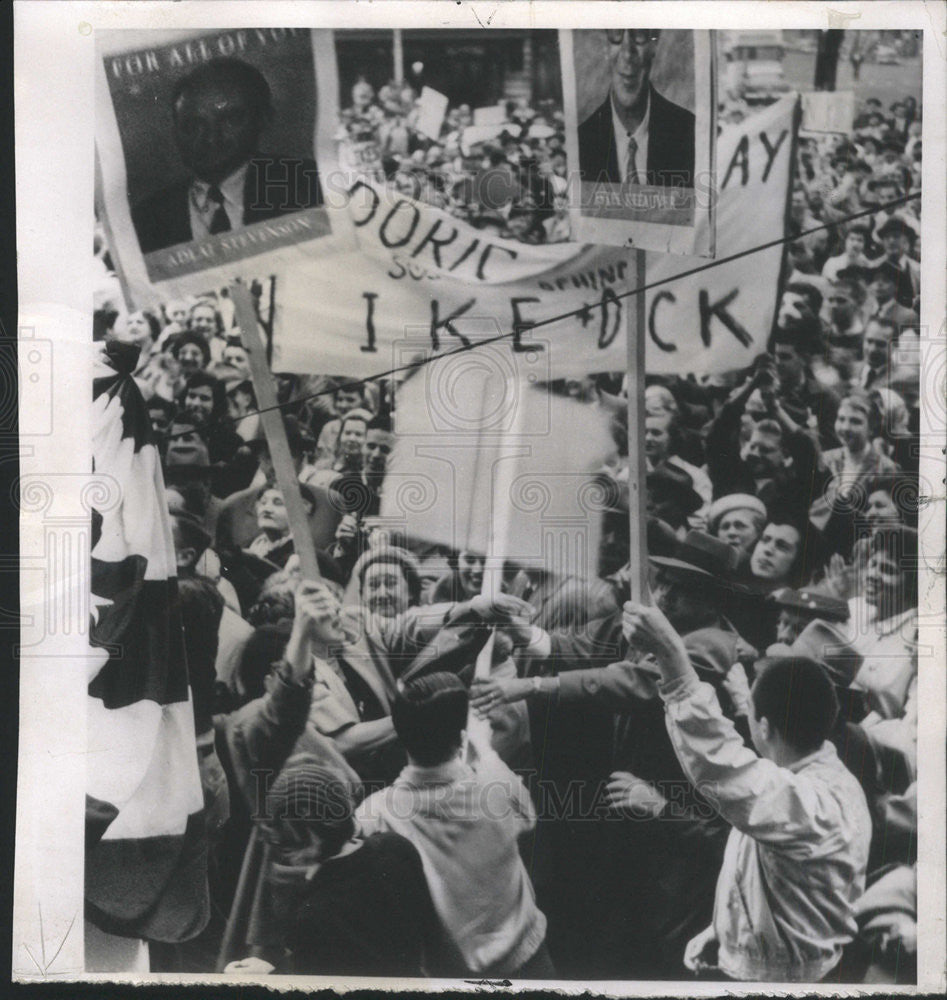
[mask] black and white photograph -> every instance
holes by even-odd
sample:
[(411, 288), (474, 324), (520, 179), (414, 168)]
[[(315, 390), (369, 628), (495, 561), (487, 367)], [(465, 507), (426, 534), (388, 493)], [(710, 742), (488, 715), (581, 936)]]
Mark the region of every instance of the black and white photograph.
[[(12, 978), (20, 982), (193, 983), (193, 992), (246, 987), (610, 995), (910, 995), (945, 989), (945, 438), (947, 434), (943, 57), (944, 8), (863, 4), (855, 20), (758, 4), (504, 4), (491, 15), (478, 4), (222, 4), (179, 0), (157, 27), (146, 4), (19, 2), (16, 20), (20, 437), (19, 749)], [(38, 85), (57, 64), (81, 80), (75, 104), (41, 104)]]

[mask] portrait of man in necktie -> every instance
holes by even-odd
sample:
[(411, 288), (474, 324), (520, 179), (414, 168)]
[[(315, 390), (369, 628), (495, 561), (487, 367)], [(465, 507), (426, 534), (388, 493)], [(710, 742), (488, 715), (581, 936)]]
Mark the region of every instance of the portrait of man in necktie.
[(169, 97), (174, 141), (187, 175), (138, 201), (131, 213), (142, 253), (148, 254), (165, 248), (241, 230), (249, 225), (322, 205), (323, 197), (316, 163), (312, 158), (262, 155), (260, 142), (274, 113), (270, 86), (262, 72), (245, 60), (223, 56), (203, 63), (177, 81)]
[(652, 71), (662, 32), (654, 29), (608, 29), (603, 31), (605, 59), (603, 65), (608, 70), (608, 92), (606, 98), (578, 125), (579, 164), (581, 179), (586, 183), (630, 186), (641, 185), (690, 189), (694, 187), (695, 159), (695, 114), (664, 96), (652, 84)]

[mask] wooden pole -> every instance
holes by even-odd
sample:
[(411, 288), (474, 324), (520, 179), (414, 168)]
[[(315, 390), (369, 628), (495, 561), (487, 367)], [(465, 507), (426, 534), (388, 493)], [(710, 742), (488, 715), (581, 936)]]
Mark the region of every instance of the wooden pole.
[[(511, 532), (510, 512), (512, 484), (515, 473), (515, 457), (500, 458), (501, 465), (494, 469), (487, 468), (477, 471), (492, 478), (494, 499), (480, 595), (491, 599), (502, 593), (504, 560), (508, 550)], [(515, 443), (520, 435), (526, 402), (523, 397), (525, 386), (521, 383), (515, 387), (504, 385), (498, 390), (502, 393), (512, 391), (517, 393), (510, 437)], [(493, 629), (476, 662), (474, 674), (476, 679), (487, 679), (491, 674), (496, 632)], [(468, 735), (479, 731), (484, 742), (489, 742), (492, 727), (488, 719), (481, 719), (470, 708), (467, 726)], [(484, 381), (481, 397), (481, 429), (490, 392), (490, 375)], [(478, 445), (477, 460), (481, 456)]]
[(303, 578), (311, 580), (321, 579), (310, 525), (303, 501), (280, 410), (276, 408), (278, 403), (273, 378), (266, 361), (266, 348), (260, 333), (255, 307), (248, 288), (244, 284), (235, 282), (230, 287), (243, 347), (246, 351), (261, 421), (277, 481), (283, 496), (295, 550), (299, 558)]
[(394, 79), (396, 83), (400, 85), (404, 80), (404, 58), (402, 33), (401, 29), (393, 29), (393, 61)]
[[(644, 445), (645, 417), (645, 370), (647, 323), (645, 293), (640, 291), (633, 298), (634, 308), (627, 308), (626, 323), (628, 386), (627, 412), (628, 416), (627, 436), (629, 455), (629, 487), (628, 494), (629, 516), (630, 594), (632, 602), (642, 604), (651, 603), (648, 581), (648, 559), (646, 535), (647, 507), (645, 491), (647, 469)], [(646, 283), (646, 255), (644, 251), (634, 250), (636, 288), (643, 289)]]

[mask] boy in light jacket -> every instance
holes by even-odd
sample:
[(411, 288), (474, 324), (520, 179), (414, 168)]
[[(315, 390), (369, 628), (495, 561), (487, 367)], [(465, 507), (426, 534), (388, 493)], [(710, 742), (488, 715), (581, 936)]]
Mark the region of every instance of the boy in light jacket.
[(789, 657), (760, 661), (750, 696), (748, 718), (755, 754), (723, 714), (712, 687), (699, 682), (682, 641), (660, 610), (628, 602), (624, 610), (624, 631), (630, 642), (655, 654), (662, 672), (667, 728), (684, 772), (732, 826), (717, 884), (712, 925), (688, 943), (683, 961), (695, 973), (718, 969), (725, 977), (747, 981), (818, 982), (838, 966), (844, 948), (857, 933), (853, 903), (863, 894), (872, 825), (863, 791), (828, 740), (839, 708), (833, 686), (822, 666), (812, 659)]

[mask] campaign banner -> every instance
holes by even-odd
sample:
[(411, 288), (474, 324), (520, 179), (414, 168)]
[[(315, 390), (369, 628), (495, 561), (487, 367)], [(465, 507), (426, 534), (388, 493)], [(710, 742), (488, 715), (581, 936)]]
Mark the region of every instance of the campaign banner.
[(680, 277), (711, 262), (657, 254), (647, 254), (647, 284), (663, 283), (649, 290), (646, 297), (647, 372), (712, 374), (746, 367), (765, 349), (777, 305), (784, 245), (779, 244), (727, 262), (727, 258), (783, 238), (786, 232), (786, 213), (798, 119), (798, 95), (790, 94), (735, 127), (724, 130), (718, 140), (717, 259), (710, 268)]
[[(273, 366), (276, 371), (339, 373), (361, 378), (495, 338), (512, 353), (542, 356), (547, 378), (625, 370), (628, 315), (636, 316), (634, 256), (622, 248), (561, 243), (532, 246), (501, 237), (381, 185), (360, 179), (352, 186), (350, 207), (358, 249), (290, 270), (277, 278)], [(660, 283), (645, 294), (648, 372), (709, 374), (744, 367), (766, 346), (777, 300), (782, 245), (719, 266), (703, 258), (647, 253), (646, 284)], [(783, 237), (798, 99), (790, 95), (719, 136), (718, 256), (724, 258)]]
[(686, 255), (714, 256), (716, 93), (715, 49), (712, 32), (646, 29), (587, 29), (559, 32), (569, 181), (569, 204), (574, 240)]
[(331, 188), (336, 175), (333, 137), (338, 114), (338, 81), (332, 32), (295, 28), (244, 28), (212, 31), (97, 31), (96, 153), (98, 197), (111, 248), (133, 304), (198, 292), (238, 277), (283, 270), (300, 257), (318, 255), (349, 244), (351, 232), (343, 200)]

